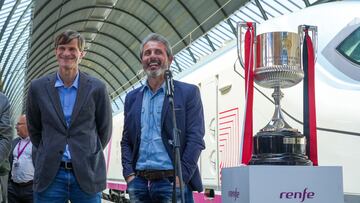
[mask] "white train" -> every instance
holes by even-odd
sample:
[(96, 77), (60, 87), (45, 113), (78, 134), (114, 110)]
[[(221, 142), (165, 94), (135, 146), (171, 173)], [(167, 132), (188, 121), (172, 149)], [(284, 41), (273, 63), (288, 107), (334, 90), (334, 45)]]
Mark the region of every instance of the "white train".
[[(316, 99), (319, 166), (342, 166), (345, 198), (345, 202), (360, 202), (360, 60), (360, 1), (342, 1), (313, 6), (292, 14), (267, 21), (257, 26), (257, 34), (274, 31), (288, 31), (297, 32), (297, 26), (303, 24), (314, 25), (318, 26), (318, 44), (315, 81), (316, 89)], [(244, 104), (244, 80), (242, 76), (236, 73), (234, 69), (243, 74), (243, 70), (238, 61), (236, 41), (234, 40), (200, 62), (194, 67), (178, 75), (175, 79), (198, 85), (200, 89), (204, 107), (206, 130), (205, 140), (206, 148), (202, 153), (199, 163), (204, 186), (215, 190), (215, 198), (210, 202), (220, 202), (221, 180), (220, 172), (222, 167), (236, 166), (240, 164), (240, 157), (241, 135)], [(108, 174), (108, 187), (114, 197), (126, 190), (126, 184), (123, 179), (122, 173), (120, 141), (122, 133), (123, 113), (119, 113), (113, 116), (114, 127), (112, 140), (105, 151), (107, 158)], [(293, 127), (302, 131), (302, 83), (293, 87), (281, 90), (286, 94), (282, 100), (282, 107), (286, 113), (285, 120)], [(273, 114), (274, 108), (271, 97), (272, 90), (263, 88), (255, 85), (256, 89), (254, 95), (254, 132), (256, 132), (267, 124)], [(203, 194), (194, 194), (197, 202), (208, 202)]]

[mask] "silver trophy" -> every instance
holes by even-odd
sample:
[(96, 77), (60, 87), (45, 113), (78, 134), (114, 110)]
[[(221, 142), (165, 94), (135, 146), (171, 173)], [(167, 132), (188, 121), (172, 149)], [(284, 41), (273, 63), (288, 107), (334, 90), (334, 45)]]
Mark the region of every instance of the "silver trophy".
[[(257, 35), (253, 46), (255, 59), (254, 82), (262, 87), (275, 89), (272, 95), (275, 105), (275, 111), (272, 118), (269, 123), (254, 136), (253, 155), (250, 164), (257, 165), (310, 165), (312, 164), (306, 155), (306, 137), (300, 133), (297, 129), (292, 128), (283, 118), (280, 100), (285, 95), (281, 92), (281, 88), (288, 88), (293, 86), (302, 81), (304, 74), (301, 64), (301, 48), (304, 26), (299, 26), (299, 33), (287, 32), (270, 32)], [(239, 41), (238, 46), (240, 61), (243, 67), (242, 50), (243, 43), (242, 42), (243, 30), (247, 27), (246, 23), (239, 23), (238, 26)], [(312, 32), (313, 46), (317, 48), (317, 27), (311, 25), (308, 29)]]

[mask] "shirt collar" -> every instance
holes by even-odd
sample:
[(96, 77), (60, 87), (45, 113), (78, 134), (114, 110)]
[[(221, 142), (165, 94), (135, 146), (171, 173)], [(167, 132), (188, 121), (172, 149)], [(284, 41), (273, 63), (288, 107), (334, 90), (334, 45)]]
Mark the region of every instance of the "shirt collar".
[[(58, 87), (64, 87), (64, 83), (61, 78), (58, 72), (57, 71), (55, 85), (53, 86)], [(75, 79), (70, 87), (70, 88), (73, 87), (76, 89), (78, 88), (79, 74), (79, 72), (77, 72), (77, 74), (75, 78)]]
[[(141, 90), (141, 91), (150, 90), (151, 89), (148, 83), (148, 81), (146, 81), (145, 86), (144, 84)], [(164, 93), (166, 91), (165, 86), (165, 81), (164, 81), (161, 86), (157, 91), (158, 93), (161, 89)]]
[(25, 141), (30, 140), (30, 137), (28, 136), (25, 138), (23, 138), (19, 136), (20, 140), (24, 140)]

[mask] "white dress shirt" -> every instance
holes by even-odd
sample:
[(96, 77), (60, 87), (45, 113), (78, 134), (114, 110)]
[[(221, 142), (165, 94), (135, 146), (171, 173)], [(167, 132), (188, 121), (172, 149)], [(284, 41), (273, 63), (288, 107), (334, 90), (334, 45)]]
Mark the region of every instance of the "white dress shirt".
[[(28, 137), (24, 139), (21, 139), (15, 147), (12, 153), (13, 153), (13, 159), (11, 175), (11, 179), (16, 183), (25, 183), (30, 181), (33, 180), (34, 172), (34, 168), (32, 160), (32, 144), (29, 137)], [(18, 154), (20, 154), (19, 158)]]

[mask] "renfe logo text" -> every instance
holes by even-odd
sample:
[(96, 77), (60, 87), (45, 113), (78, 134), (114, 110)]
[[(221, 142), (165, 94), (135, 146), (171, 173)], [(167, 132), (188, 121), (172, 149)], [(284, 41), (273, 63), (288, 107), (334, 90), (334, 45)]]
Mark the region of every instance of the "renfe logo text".
[(313, 199), (315, 197), (315, 193), (313, 192), (308, 192), (306, 187), (302, 192), (281, 192), (280, 195), (280, 199), (298, 199), (301, 201), (299, 202), (304, 202), (305, 199)]
[(234, 191), (228, 191), (228, 197), (230, 198), (234, 198), (234, 200), (238, 199), (239, 197), (240, 192), (236, 190), (238, 189), (236, 187)]

